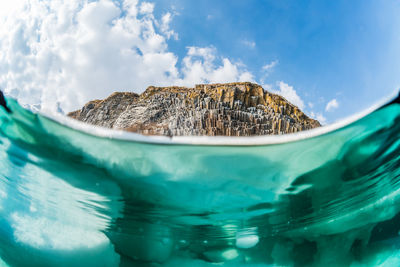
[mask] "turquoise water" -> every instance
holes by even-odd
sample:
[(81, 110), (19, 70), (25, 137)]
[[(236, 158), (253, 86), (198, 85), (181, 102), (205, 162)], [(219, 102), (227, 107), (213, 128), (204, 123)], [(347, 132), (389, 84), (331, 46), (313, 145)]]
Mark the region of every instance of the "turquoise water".
[(142, 137), (132, 134), (101, 130), (64, 119), (60, 122), (24, 109), (9, 98), (8, 104), (13, 113), (9, 114), (0, 107), (0, 266), (258, 266), (400, 266), (400, 138), (400, 105), (394, 102), (380, 108), (349, 124), (303, 138), (276, 139), (268, 144), (251, 144), (251, 139), (224, 139), (231, 145), (222, 144), (206, 145), (208, 139), (191, 142)]

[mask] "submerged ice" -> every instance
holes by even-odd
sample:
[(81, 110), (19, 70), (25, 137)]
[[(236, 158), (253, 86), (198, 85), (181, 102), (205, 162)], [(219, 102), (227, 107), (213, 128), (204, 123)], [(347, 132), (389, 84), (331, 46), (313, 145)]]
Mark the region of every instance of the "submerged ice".
[(96, 130), (83, 132), (22, 108), (14, 100), (8, 100), (11, 114), (0, 108), (0, 266), (192, 266), (346, 266), (396, 266), (400, 264), (400, 160), (399, 138), (400, 132), (400, 105), (393, 102), (348, 125), (324, 134), (297, 141), (269, 145), (238, 146), (163, 144), (98, 136)]

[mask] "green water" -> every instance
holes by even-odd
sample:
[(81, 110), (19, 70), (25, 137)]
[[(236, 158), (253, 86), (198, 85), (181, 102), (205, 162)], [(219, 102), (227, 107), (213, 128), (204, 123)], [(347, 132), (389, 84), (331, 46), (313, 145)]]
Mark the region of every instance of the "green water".
[(296, 140), (265, 145), (207, 145), (173, 142), (102, 130), (87, 128), (81, 131), (48, 118), (25, 110), (13, 100), (8, 100), (12, 115), (0, 109), (0, 266), (241, 266), (400, 266), (400, 147), (400, 105), (395, 103), (382, 107), (354, 122), (327, 132)]

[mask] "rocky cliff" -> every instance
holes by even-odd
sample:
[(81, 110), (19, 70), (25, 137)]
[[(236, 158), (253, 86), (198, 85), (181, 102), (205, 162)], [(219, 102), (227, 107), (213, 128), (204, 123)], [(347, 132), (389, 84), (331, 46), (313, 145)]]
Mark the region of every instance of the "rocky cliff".
[(193, 88), (179, 87), (149, 87), (141, 94), (116, 92), (104, 100), (95, 100), (88, 103), (80, 110), (69, 113), (68, 116), (95, 125), (135, 132), (147, 135), (161, 135), (174, 136), (178, 135), (239, 136), (264, 135), (292, 133), (321, 126), (319, 122), (308, 117), (297, 107), (290, 103), (281, 96), (267, 92), (259, 85), (247, 82), (245, 83), (210, 84), (197, 85)]

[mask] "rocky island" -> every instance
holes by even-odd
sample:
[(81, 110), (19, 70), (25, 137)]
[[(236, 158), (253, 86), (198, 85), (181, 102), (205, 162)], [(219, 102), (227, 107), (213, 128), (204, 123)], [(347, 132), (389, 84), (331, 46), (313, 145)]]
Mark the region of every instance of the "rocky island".
[(197, 85), (193, 88), (181, 87), (158, 87), (150, 86), (141, 94), (125, 92), (118, 92), (114, 93), (104, 100), (96, 100), (88, 102), (82, 109), (69, 113), (68, 116), (81, 121), (95, 125), (134, 132), (147, 135), (183, 136), (181, 135), (234, 136), (274, 135), (299, 132), (321, 126), (319, 122), (306, 116), (299, 108), (289, 102), (281, 96), (266, 91), (260, 85), (248, 82), (241, 83), (211, 84), (203, 84)]

